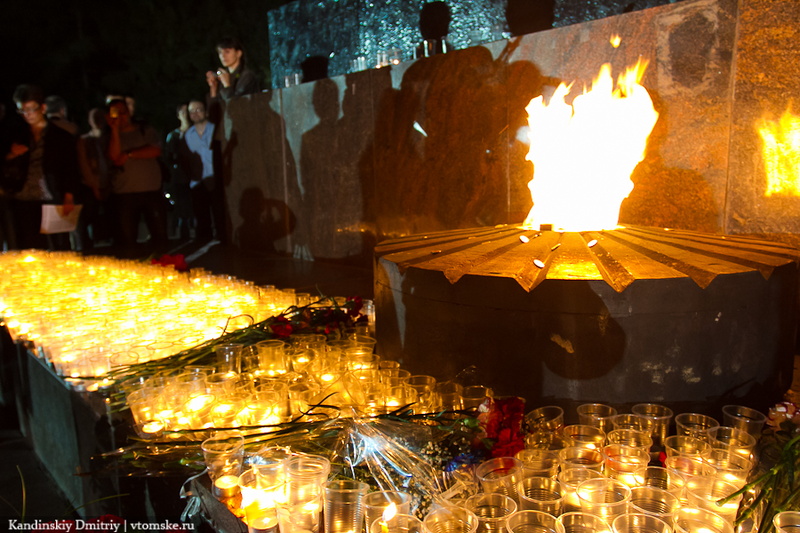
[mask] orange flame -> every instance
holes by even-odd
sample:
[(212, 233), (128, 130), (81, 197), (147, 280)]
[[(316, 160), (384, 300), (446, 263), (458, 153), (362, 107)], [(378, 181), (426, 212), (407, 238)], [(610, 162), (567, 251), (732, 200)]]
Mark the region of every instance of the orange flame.
[(775, 121), (763, 119), (758, 130), (763, 142), (763, 156), (767, 183), (765, 196), (769, 197), (775, 195), (800, 196), (800, 118), (787, 110), (780, 119)]
[(648, 63), (640, 59), (635, 66), (628, 68), (618, 80), (615, 89), (609, 64), (603, 65), (590, 90), (574, 98), (571, 106), (564, 101), (571, 87), (560, 84), (547, 105), (541, 95), (528, 104), (530, 149), (527, 159), (533, 162), (535, 177), (528, 184), (534, 204), (523, 225), (537, 230), (542, 224), (567, 231), (580, 231), (614, 229), (617, 225), (620, 205), (633, 188), (630, 176), (637, 164), (644, 158), (647, 139), (658, 118), (647, 90), (639, 84)]

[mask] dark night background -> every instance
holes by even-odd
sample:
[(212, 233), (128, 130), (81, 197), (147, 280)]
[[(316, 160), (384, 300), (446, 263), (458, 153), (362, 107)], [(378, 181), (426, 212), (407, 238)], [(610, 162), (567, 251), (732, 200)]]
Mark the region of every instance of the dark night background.
[(11, 98), (15, 87), (21, 83), (34, 83), (42, 86), (47, 94), (58, 94), (66, 98), (71, 119), (79, 124), (82, 133), (88, 129), (86, 118), (89, 109), (103, 104), (105, 95), (111, 93), (131, 93), (137, 98), (137, 114), (149, 120), (164, 133), (177, 126), (175, 105), (192, 98), (202, 98), (206, 93), (205, 72), (219, 65), (214, 45), (220, 37), (231, 35), (242, 39), (249, 67), (258, 71), (265, 86), (269, 76), (268, 10), (285, 4), (288, 0), (135, 0), (108, 1), (90, 0), (23, 0), (4, 3), (0, 16), (0, 42), (3, 52), (0, 96), (11, 116), (14, 108)]

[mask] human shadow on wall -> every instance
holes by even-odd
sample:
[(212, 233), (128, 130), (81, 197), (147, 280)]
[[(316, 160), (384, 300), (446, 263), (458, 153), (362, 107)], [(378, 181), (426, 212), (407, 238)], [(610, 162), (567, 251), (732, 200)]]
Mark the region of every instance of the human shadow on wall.
[(620, 206), (619, 223), (624, 224), (682, 229), (711, 233), (720, 232), (719, 211), (711, 187), (701, 173), (692, 170), (667, 166), (660, 153), (669, 133), (669, 111), (653, 90), (649, 91), (655, 108), (660, 114), (657, 122), (648, 140), (646, 155), (643, 161), (639, 163), (630, 177), (635, 187)]
[(236, 230), (234, 237), (236, 243), (241, 249), (253, 254), (262, 255), (277, 255), (278, 251), (275, 245), (276, 241), (290, 235), (293, 231), (297, 222), (295, 215), (286, 203), (274, 198), (266, 198), (262, 190), (257, 187), (251, 187), (242, 191), (239, 204), (239, 214), (242, 220), (241, 224)]
[[(357, 164), (362, 147), (369, 132), (358, 125), (358, 118), (351, 115), (352, 107), (349, 103), (345, 113), (340, 119), (339, 87), (332, 79), (322, 79), (315, 83), (312, 96), (313, 108), (320, 122), (302, 135), (300, 159), (300, 174), (304, 188), (303, 209), (304, 234), (308, 235), (309, 249), (315, 260), (344, 263), (355, 262), (364, 255), (361, 235), (363, 204)], [(352, 100), (347, 94), (350, 87), (345, 87), (344, 104)]]
[(521, 222), (530, 206), (530, 194), (516, 194), (525, 190), (528, 179), (518, 179), (519, 175), (530, 173), (530, 164), (523, 159), (528, 148), (522, 148), (516, 138), (518, 129), (526, 123), (524, 107), (532, 98), (541, 94), (542, 78), (537, 67), (528, 61), (510, 62), (511, 52), (518, 42), (509, 41), (507, 50), (495, 60), (487, 48), (479, 46), (418, 60), (405, 71), (399, 89), (386, 88), (381, 95), (376, 113), (374, 141), (367, 152), (374, 162), (377, 239), (405, 234), (494, 225), (500, 223)]
[[(229, 118), (232, 132), (231, 139), (242, 142), (238, 152), (232, 151), (227, 159), (229, 183), (226, 189), (232, 200), (228, 206), (231, 218), (237, 221), (233, 235), (233, 243), (245, 254), (260, 255), (286, 254), (286, 247), (291, 245), (288, 241), (294, 233), (297, 223), (295, 214), (290, 208), (293, 198), (286, 184), (296, 183), (294, 159), (286, 138), (284, 118), (270, 107), (274, 95), (265, 93), (248, 96), (247, 105), (229, 106)], [(235, 177), (232, 172), (239, 172)]]

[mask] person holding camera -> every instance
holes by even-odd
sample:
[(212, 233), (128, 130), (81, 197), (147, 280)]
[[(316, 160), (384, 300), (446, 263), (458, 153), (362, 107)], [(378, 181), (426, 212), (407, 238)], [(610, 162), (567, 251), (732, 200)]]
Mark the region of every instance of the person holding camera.
[(230, 37), (222, 38), (217, 44), (216, 48), (221, 65), (216, 71), (208, 71), (205, 76), (210, 89), (209, 94), (211, 99), (221, 98), (225, 103), (234, 97), (260, 92), (258, 77), (252, 71), (246, 68), (244, 53), (241, 43), (237, 39)]

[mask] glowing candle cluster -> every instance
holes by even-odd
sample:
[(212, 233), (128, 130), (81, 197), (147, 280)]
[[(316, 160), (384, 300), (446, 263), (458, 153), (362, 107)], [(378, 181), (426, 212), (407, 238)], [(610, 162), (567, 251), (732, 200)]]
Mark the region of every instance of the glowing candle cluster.
[(4, 274), (0, 282), (0, 313), (13, 337), (33, 342), (61, 375), (67, 377), (102, 377), (115, 367), (167, 357), (231, 330), (247, 326), (252, 320), (261, 321), (296, 303), (293, 292), (258, 286), (229, 277), (213, 275), (200, 269), (181, 274), (171, 267), (97, 256), (85, 257), (69, 252), (29, 251), (0, 253), (0, 267)]

